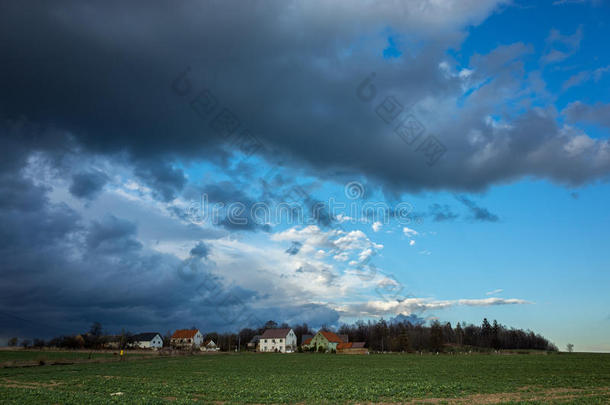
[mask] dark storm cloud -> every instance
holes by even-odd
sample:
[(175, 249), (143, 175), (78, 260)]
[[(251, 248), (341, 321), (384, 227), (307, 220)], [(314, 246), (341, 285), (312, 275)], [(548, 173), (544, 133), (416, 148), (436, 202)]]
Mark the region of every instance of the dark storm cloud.
[[(522, 60), (532, 49), (523, 43), (503, 46), (486, 55), (477, 55), (470, 61), (472, 86), (489, 77), (495, 78), (468, 97), (460, 114), (420, 103), (417, 107), (418, 120), (448, 148), (444, 157), (431, 169), (416, 151), (409, 148), (375, 112), (377, 105), (392, 94), (404, 107), (420, 100), (442, 100), (460, 97), (466, 78), (439, 68), (439, 64), (447, 59), (446, 48), (460, 44), (463, 26), (480, 22), (496, 7), (494, 2), (455, 2), (443, 13), (435, 12), (436, 4), (399, 3), (371, 4), (356, 8), (340, 3), (332, 4), (275, 2), (271, 4), (212, 2), (183, 2), (178, 8), (172, 2), (63, 2), (4, 2), (0, 19), (3, 62), (1, 110), (9, 119), (25, 115), (32, 121), (68, 131), (79, 145), (94, 153), (126, 153), (134, 163), (137, 173), (165, 202), (179, 194), (185, 183), (184, 173), (171, 162), (210, 159), (222, 164), (232, 151), (223, 143), (229, 126), (219, 129), (217, 116), (224, 108), (239, 124), (237, 132), (247, 129), (266, 145), (260, 152), (271, 161), (281, 158), (325, 178), (335, 178), (338, 173), (361, 173), (395, 190), (447, 189), (480, 190), (492, 184), (531, 175), (573, 185), (608, 176), (610, 160), (601, 153), (599, 144), (569, 154), (566, 150), (573, 138), (561, 132), (551, 111), (540, 110), (513, 120), (509, 126), (494, 125), (487, 120), (498, 109), (498, 93), (509, 97), (533, 79), (524, 72)], [(381, 57), (388, 40), (377, 30), (380, 25), (393, 27), (399, 34), (417, 39), (422, 46), (389, 63)], [(374, 98), (371, 102), (356, 98), (356, 88), (374, 70)], [(171, 82), (191, 66), (180, 96), (171, 90)], [(214, 108), (209, 114), (201, 107), (202, 93)], [(351, 15), (364, 16), (357, 26), (349, 22)]]
[(455, 198), (465, 206), (468, 208), (471, 214), (470, 218), (473, 220), (483, 222), (497, 222), (500, 218), (495, 214), (491, 213), (488, 209), (478, 206), (476, 203), (465, 196), (461, 195), (456, 195)]
[(136, 225), (131, 222), (117, 218), (112, 215), (102, 221), (94, 221), (90, 227), (87, 237), (87, 245), (90, 249), (111, 251), (115, 253), (139, 249), (143, 246), (135, 239), (136, 233)]
[[(202, 241), (193, 247), (188, 264), (192, 278), (185, 281), (180, 270), (185, 263), (174, 256), (149, 250), (137, 239), (136, 223), (111, 215), (88, 222), (66, 204), (50, 202), (48, 196), (50, 188), (37, 185), (24, 174), (25, 160), (16, 159), (11, 171), (0, 173), (0, 224), (0, 268), (3, 281), (0, 285), (0, 340), (12, 336), (41, 337), (85, 331), (93, 321), (100, 321), (109, 332), (116, 332), (126, 327), (134, 331), (147, 329), (166, 330), (196, 324), (203, 328), (234, 329), (240, 326), (228, 318), (233, 313), (239, 313), (244, 307), (259, 299), (256, 293), (238, 286), (225, 285), (222, 277), (212, 275), (211, 263), (202, 260), (207, 256), (208, 248)], [(232, 301), (227, 304), (226, 296), (232, 297)]]
[(225, 286), (222, 278), (211, 274), (209, 264), (201, 260), (206, 254), (203, 243), (194, 246), (188, 264), (189, 272), (179, 272), (185, 264), (172, 255), (158, 253), (147, 249), (136, 239), (137, 229), (134, 223), (112, 216), (87, 224), (74, 212), (65, 206), (46, 203), (35, 210), (3, 210), (0, 216), (3, 225), (0, 236), (2, 242), (0, 264), (3, 280), (0, 286), (0, 312), (13, 315), (1, 323), (0, 338), (13, 335), (33, 337), (48, 337), (52, 335), (82, 331), (93, 321), (100, 321), (110, 331), (118, 331), (125, 327), (135, 331), (145, 329), (166, 330), (196, 324), (203, 328), (234, 329), (242, 326), (231, 316), (258, 299), (256, 293), (238, 286)]
[(162, 162), (156, 161), (145, 161), (139, 160), (136, 165), (135, 173), (139, 178), (143, 180), (145, 184), (153, 189), (157, 197), (161, 200), (168, 202), (174, 199), (183, 188), (186, 182), (183, 170), (174, 167), (167, 161)]
[(254, 197), (249, 196), (242, 188), (246, 184), (238, 182), (223, 181), (216, 183), (206, 184), (198, 188), (188, 190), (186, 195), (202, 202), (198, 208), (205, 211), (206, 218), (213, 223), (221, 226), (229, 230), (235, 230), (254, 231), (258, 230), (269, 231), (271, 227), (262, 220), (265, 219), (256, 217), (256, 205), (265, 202), (261, 200), (256, 201)]
[(93, 171), (91, 172), (77, 173), (72, 176), (72, 181), (69, 190), (73, 195), (80, 198), (91, 199), (98, 195), (104, 186), (108, 181), (108, 176), (99, 171)]

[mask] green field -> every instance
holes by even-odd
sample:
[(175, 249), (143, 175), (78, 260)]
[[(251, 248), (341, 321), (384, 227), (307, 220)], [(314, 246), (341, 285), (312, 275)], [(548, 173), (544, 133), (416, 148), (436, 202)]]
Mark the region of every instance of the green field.
[(335, 403), (378, 402), (483, 403), (610, 403), (610, 354), (452, 355), (378, 355), (358, 356), (322, 354), (217, 354), (173, 357), (138, 358), (134, 356), (123, 362), (116, 361), (69, 365), (53, 365), (0, 369), (0, 402), (5, 403), (53, 403), (70, 404), (103, 403), (202, 403)]

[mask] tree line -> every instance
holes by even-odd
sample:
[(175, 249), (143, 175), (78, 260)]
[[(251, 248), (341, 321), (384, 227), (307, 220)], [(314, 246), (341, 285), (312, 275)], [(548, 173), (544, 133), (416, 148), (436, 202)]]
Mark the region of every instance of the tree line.
[[(491, 323), (485, 318), (480, 325), (457, 323), (454, 328), (450, 322), (442, 323), (436, 320), (427, 325), (420, 323), (413, 324), (409, 321), (387, 321), (383, 319), (376, 321), (358, 321), (352, 324), (342, 324), (337, 330), (323, 325), (322, 330), (335, 332), (341, 335), (347, 335), (350, 341), (364, 341), (370, 351), (391, 352), (402, 352), (427, 351), (434, 352), (476, 350), (544, 350), (557, 351), (557, 347), (541, 335), (529, 330), (510, 328), (500, 324), (495, 320)], [(88, 332), (71, 336), (60, 336), (46, 341), (39, 339), (30, 340), (26, 339), (21, 342), (22, 347), (45, 347), (100, 349), (112, 338), (120, 348), (127, 348), (132, 341), (133, 334), (123, 330), (120, 335), (108, 336), (103, 333), (101, 324), (95, 322)], [(260, 335), (268, 328), (292, 328), (297, 336), (297, 342), (301, 346), (304, 335), (312, 335), (316, 332), (305, 323), (294, 325), (285, 323), (279, 324), (271, 320), (257, 328), (245, 328), (236, 333), (228, 332), (224, 333), (212, 332), (204, 334), (206, 340), (212, 338), (221, 351), (247, 350), (247, 345), (256, 335)], [(163, 336), (164, 346), (170, 347), (171, 331)], [(8, 345), (16, 346), (18, 342), (17, 338), (11, 338)]]
[(384, 351), (401, 352), (424, 351), (439, 352), (465, 349), (470, 350), (487, 349), (500, 350), (504, 349), (513, 350), (547, 350), (556, 351), (557, 347), (552, 343), (542, 336), (531, 331), (507, 327), (494, 320), (492, 324), (485, 318), (480, 326), (458, 322), (454, 328), (450, 322), (444, 323), (435, 320), (428, 326), (421, 324), (413, 324), (407, 321), (399, 322), (388, 322), (382, 319), (376, 322), (367, 322), (359, 321), (354, 324), (341, 326), (338, 330), (338, 334), (345, 334), (349, 336), (350, 341), (366, 341), (369, 349), (373, 351)]

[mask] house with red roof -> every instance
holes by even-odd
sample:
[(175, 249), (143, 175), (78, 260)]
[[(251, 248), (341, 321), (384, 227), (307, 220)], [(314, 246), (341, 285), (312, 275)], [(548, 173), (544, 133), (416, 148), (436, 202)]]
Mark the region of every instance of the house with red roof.
[(312, 337), (304, 341), (302, 345), (304, 349), (318, 351), (322, 350), (326, 352), (331, 351), (335, 351), (339, 353), (351, 353), (358, 354), (367, 352), (365, 348), (365, 342), (348, 342), (348, 338), (347, 335), (338, 335), (329, 331), (323, 331), (321, 330)]
[(203, 342), (203, 336), (198, 329), (183, 329), (181, 330), (176, 330), (172, 336), (171, 335), (170, 343), (172, 347), (183, 348), (200, 347)]
[(286, 353), (295, 352), (297, 345), (297, 337), (293, 330), (289, 328), (269, 328), (271, 329), (266, 329), (259, 339), (258, 347), (260, 352), (277, 352)]
[(308, 349), (312, 349), (312, 347), (315, 351), (319, 351), (321, 347), (323, 351), (328, 351), (337, 350), (337, 345), (344, 342), (337, 334), (329, 331), (324, 331), (320, 330), (312, 338), (307, 340), (303, 342), (303, 347)]

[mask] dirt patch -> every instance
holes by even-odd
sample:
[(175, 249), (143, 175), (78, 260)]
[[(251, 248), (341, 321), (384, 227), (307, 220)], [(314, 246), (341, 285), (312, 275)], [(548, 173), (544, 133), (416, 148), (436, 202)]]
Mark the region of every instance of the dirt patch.
[(44, 388), (51, 389), (63, 383), (55, 382), (57, 381), (52, 381), (48, 383), (32, 382), (26, 382), (8, 379), (4, 378), (0, 385), (7, 388), (18, 388), (33, 389)]
[(511, 392), (484, 394), (476, 394), (458, 398), (425, 398), (413, 400), (405, 402), (411, 404), (475, 404), (479, 405), (486, 404), (497, 404), (509, 402), (540, 402), (570, 400), (600, 395), (610, 395), (610, 387), (604, 387), (585, 389), (555, 388), (551, 389), (545, 389), (538, 387), (532, 387), (528, 386), (518, 388), (516, 392)]
[[(43, 362), (39, 360), (13, 360), (1, 363), (0, 364), (0, 368), (12, 368), (35, 367), (65, 365), (70, 365), (90, 363), (100, 363), (117, 362), (121, 361), (120, 358), (109, 357), (107, 358), (103, 358), (89, 359), (85, 358), (73, 359), (63, 359), (47, 360)], [(147, 356), (147, 355), (130, 356), (128, 360), (126, 359), (122, 361), (136, 361), (155, 358), (160, 358), (156, 355)]]

